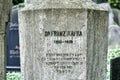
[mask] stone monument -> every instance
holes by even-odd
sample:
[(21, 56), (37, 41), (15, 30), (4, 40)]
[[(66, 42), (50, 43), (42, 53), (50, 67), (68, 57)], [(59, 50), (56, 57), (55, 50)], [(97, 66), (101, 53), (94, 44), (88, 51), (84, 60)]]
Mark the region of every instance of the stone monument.
[(3, 0), (5, 1), (1, 0), (0, 1), (0, 80), (5, 80), (5, 75), (6, 71), (5, 67), (6, 69), (6, 61), (5, 57), (6, 59), (5, 49), (6, 51), (5, 46), (5, 38), (6, 26), (8, 25), (6, 25), (9, 19), (10, 15), (11, 4), (11, 0)]
[(19, 47), (19, 33), (18, 18), (18, 8), (12, 8), (11, 15), (11, 19), (8, 24), (6, 31), (6, 57), (7, 59), (6, 58), (7, 61), (6, 63), (7, 65), (6, 64), (7, 72), (12, 71), (20, 71), (20, 56), (19, 52), (20, 54)]
[(96, 4), (89, 0), (39, 0), (35, 0), (30, 4), (29, 4), (23, 9), (19, 12), (19, 21), (20, 25), (19, 29), (20, 39), (20, 50), (21, 64), (22, 76), (22, 80), (105, 80), (106, 78), (107, 52), (108, 36), (107, 38), (108, 32), (108, 13), (107, 11)]

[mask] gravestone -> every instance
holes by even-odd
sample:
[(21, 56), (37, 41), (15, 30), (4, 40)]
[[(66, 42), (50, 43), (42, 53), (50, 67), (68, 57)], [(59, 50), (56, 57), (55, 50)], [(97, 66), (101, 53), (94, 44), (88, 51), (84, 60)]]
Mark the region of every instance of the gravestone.
[(108, 10), (109, 14), (109, 27), (114, 24), (114, 18), (113, 20), (114, 16), (114, 15), (111, 7), (109, 3), (101, 3), (103, 4), (98, 4)]
[(9, 20), (10, 14), (11, 4), (11, 0), (0, 0), (0, 80), (5, 80), (6, 76), (5, 77), (6, 69), (5, 68), (6, 64), (6, 60), (5, 49), (6, 51), (5, 44), (5, 38), (6, 34), (5, 36), (6, 28), (6, 24)]
[(111, 78), (110, 76), (111, 79), (109, 80), (120, 80), (120, 57), (116, 57), (118, 58), (111, 59)]
[(6, 46), (7, 50), (6, 48), (7, 52), (7, 71), (20, 71), (20, 57), (19, 52), (20, 54), (19, 49), (19, 38), (18, 29), (19, 31), (18, 24), (18, 8), (14, 8), (16, 9), (12, 9), (12, 15), (11, 20), (8, 25), (7, 27), (6, 40)]
[(101, 3), (106, 3), (108, 1), (106, 0), (91, 0), (93, 1), (100, 4)]
[(30, 4), (31, 2), (31, 0), (25, 0), (25, 4)]
[(110, 25), (109, 28), (109, 36), (108, 34), (109, 38), (108, 43), (108, 47), (109, 49), (113, 49), (120, 48), (120, 27), (117, 25)]
[(21, 66), (22, 80), (104, 80), (106, 79), (107, 51), (107, 46), (108, 42), (107, 38), (108, 32), (108, 12), (103, 8), (102, 8), (96, 4), (89, 0), (38, 0), (34, 0), (29, 6), (29, 4), (23, 9), (19, 12), (19, 21), (20, 25), (19, 29), (20, 37), (20, 48)]
[(113, 8), (112, 11), (113, 9), (114, 16), (114, 20), (120, 27), (120, 9), (117, 9)]

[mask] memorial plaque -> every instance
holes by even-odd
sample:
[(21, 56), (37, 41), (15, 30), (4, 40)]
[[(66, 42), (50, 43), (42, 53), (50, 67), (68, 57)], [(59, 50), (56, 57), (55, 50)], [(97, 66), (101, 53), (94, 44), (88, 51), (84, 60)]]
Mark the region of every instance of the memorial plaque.
[(120, 80), (120, 57), (116, 57), (118, 58), (111, 59), (111, 79), (109, 80)]
[[(108, 15), (107, 11), (102, 8), (99, 7), (95, 4), (90, 1), (70, 0), (47, 0), (43, 1), (39, 0), (40, 1), (34, 0), (35, 3), (29, 4), (22, 10), (21, 10), (19, 14), (20, 28), (20, 49), (21, 59), (22, 79), (25, 80), (105, 80), (106, 76), (106, 65), (107, 39), (107, 23)], [(92, 7), (93, 5), (97, 7)], [(86, 4), (85, 6), (82, 4)], [(34, 4), (37, 3), (36, 5)], [(83, 6), (78, 6), (81, 5)]]

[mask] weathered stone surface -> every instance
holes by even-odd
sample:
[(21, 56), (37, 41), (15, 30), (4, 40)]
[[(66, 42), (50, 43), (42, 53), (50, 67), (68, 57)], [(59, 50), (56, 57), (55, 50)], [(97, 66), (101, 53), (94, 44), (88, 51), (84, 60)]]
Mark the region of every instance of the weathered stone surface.
[(6, 24), (8, 21), (10, 15), (11, 1), (12, 0), (0, 0), (0, 80), (5, 80), (5, 63), (6, 65), (5, 60), (5, 36)]
[(108, 10), (109, 14), (109, 26), (113, 25), (114, 23), (114, 15), (111, 7), (109, 3), (101, 3), (103, 4), (98, 4), (102, 7), (103, 7)]
[(31, 3), (32, 0), (25, 0), (25, 3), (26, 5)]
[[(108, 42), (107, 38), (108, 30), (108, 14), (103, 8), (88, 6), (87, 2), (83, 1), (84, 2), (78, 5), (81, 5), (86, 4), (86, 6), (84, 6), (78, 7), (77, 2), (78, 1), (79, 3), (79, 0), (72, 0), (76, 2), (72, 2), (69, 0), (64, 0), (69, 3), (67, 4), (62, 2), (63, 0), (59, 2), (61, 3), (55, 2), (51, 3), (50, 4), (51, 0), (44, 0), (43, 4), (35, 6), (31, 4), (27, 6), (21, 11), (19, 13), (19, 20), (20, 26), (19, 30), (20, 34), (20, 48), (21, 60), (22, 76), (22, 80), (105, 80), (106, 76), (106, 66), (107, 46)], [(54, 8), (50, 7), (51, 4), (53, 4)], [(49, 3), (45, 3), (48, 1)]]
[[(88, 10), (88, 21), (87, 25), (88, 29), (87, 29), (88, 31), (87, 38), (88, 36), (87, 41), (87, 50), (88, 48), (87, 53), (87, 80), (105, 80), (106, 74), (106, 68), (107, 64), (106, 61), (107, 57), (106, 59), (107, 55), (107, 45), (108, 47), (107, 38), (108, 30), (107, 26), (108, 28), (107, 24), (108, 26), (107, 21), (106, 23), (108, 17), (106, 16), (109, 16), (105, 13), (107, 12), (95, 11), (90, 10), (89, 12)], [(107, 18), (105, 18), (103, 20), (103, 16)]]
[[(109, 11), (109, 32), (108, 37), (109, 35), (108, 44), (109, 49), (113, 49), (120, 48), (120, 27), (117, 25), (119, 22), (119, 18), (120, 20), (119, 15), (119, 10), (115, 9), (113, 9), (111, 8), (109, 3), (101, 3), (103, 4), (98, 4), (103, 7)], [(116, 22), (117, 24), (115, 24)], [(113, 13), (114, 13), (114, 14), (113, 15)]]
[(120, 27), (117, 25), (112, 25), (110, 26), (109, 27), (109, 38), (108, 42), (109, 44), (108, 45), (109, 49), (113, 49), (120, 48)]
[(113, 8), (114, 17), (114, 21), (120, 26), (120, 10), (118, 9)]
[(5, 39), (4, 34), (0, 34), (0, 80), (4, 80), (5, 78), (5, 53), (4, 48), (5, 50), (4, 45), (5, 45), (4, 42), (4, 37)]
[(24, 8), (24, 10), (29, 10), (40, 9), (44, 9), (59, 8), (64, 8), (62, 9), (66, 8), (70, 9), (68, 8), (75, 9), (83, 9), (81, 8), (87, 9), (102, 10), (106, 10), (102, 7), (101, 7), (98, 5), (94, 3), (90, 0), (51, 0), (53, 1), (49, 0), (43, 0), (45, 1), (41, 0), (34, 0), (30, 2), (33, 3), (29, 5)]

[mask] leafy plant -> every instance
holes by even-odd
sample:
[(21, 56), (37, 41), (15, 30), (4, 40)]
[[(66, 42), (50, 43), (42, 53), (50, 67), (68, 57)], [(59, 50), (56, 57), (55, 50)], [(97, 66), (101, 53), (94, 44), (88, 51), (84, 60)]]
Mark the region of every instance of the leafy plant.
[(16, 4), (22, 3), (25, 1), (23, 0), (14, 0), (12, 1), (13, 5), (18, 5)]
[(120, 49), (111, 49), (113, 50), (108, 50), (107, 63), (107, 80), (110, 80), (110, 60), (116, 57), (119, 57), (120, 55)]
[(20, 72), (11, 72), (13, 73), (8, 72), (6, 75), (6, 79), (9, 80), (20, 80)]
[(117, 8), (120, 9), (120, 0), (108, 0), (108, 4), (109, 2), (110, 4), (113, 8)]

